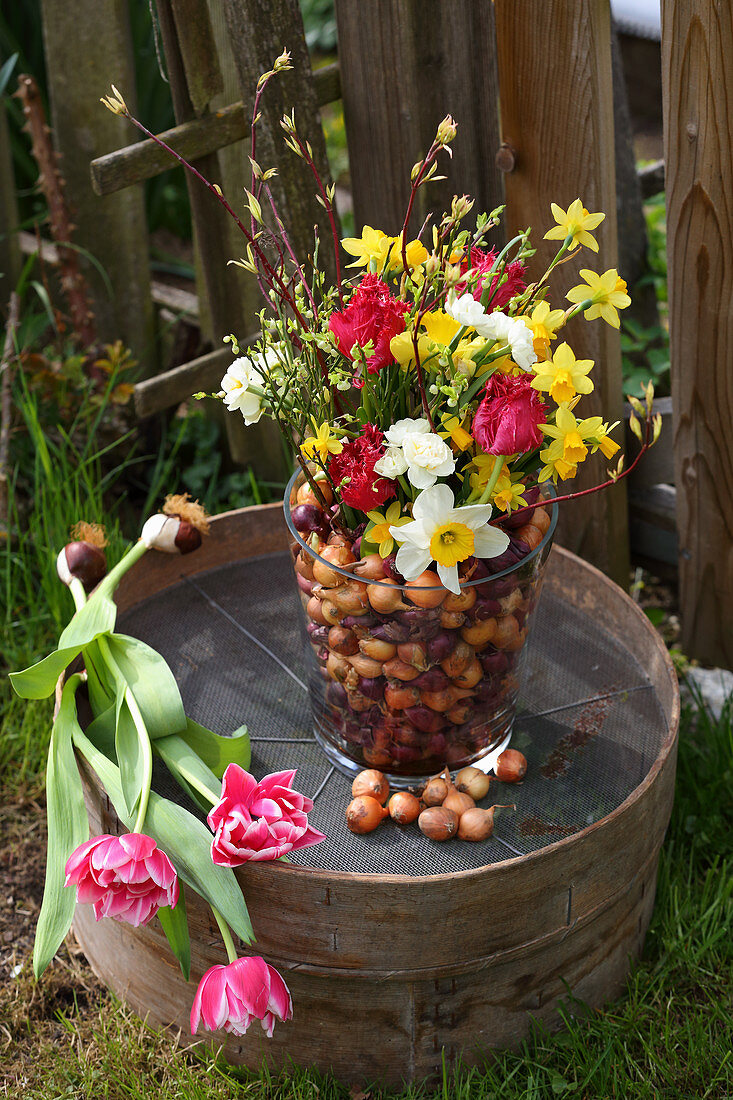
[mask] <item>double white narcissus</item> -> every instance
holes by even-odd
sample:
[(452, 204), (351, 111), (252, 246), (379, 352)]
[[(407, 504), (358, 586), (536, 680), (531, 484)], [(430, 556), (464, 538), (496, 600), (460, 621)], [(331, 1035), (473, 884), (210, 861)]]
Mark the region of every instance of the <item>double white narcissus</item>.
[(454, 496), (448, 485), (440, 484), (424, 490), (417, 498), (413, 506), (413, 520), (405, 525), (390, 527), (390, 533), (399, 545), (395, 563), (398, 570), (408, 580), (415, 580), (435, 560), (438, 574), (444, 586), (454, 593), (460, 594), (457, 564), (473, 555), (480, 558), (493, 558), (503, 553), (509, 547), (509, 539), (505, 532), (488, 524), (493, 510), (490, 504), (454, 507)]
[(435, 484), (438, 477), (450, 476), (455, 470), (455, 458), (449, 445), (430, 429), (428, 420), (407, 418), (393, 424), (384, 434), (388, 446), (385, 455), (375, 463), (375, 472), (385, 477), (393, 479), (406, 472), (410, 485), (423, 490)]
[(247, 426), (258, 423), (265, 409), (263, 401), (264, 394), (261, 387), (265, 376), (280, 361), (275, 349), (269, 348), (263, 354), (253, 354), (249, 357), (241, 357), (234, 360), (229, 366), (221, 382), (223, 401), (229, 411), (239, 410)]

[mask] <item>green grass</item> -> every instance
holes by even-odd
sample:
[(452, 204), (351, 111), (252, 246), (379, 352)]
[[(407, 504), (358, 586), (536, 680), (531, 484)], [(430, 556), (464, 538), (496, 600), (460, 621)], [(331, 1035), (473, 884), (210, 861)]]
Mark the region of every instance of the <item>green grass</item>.
[[(730, 705), (718, 722), (688, 707), (682, 720), (676, 800), (671, 825), (661, 856), (657, 900), (643, 958), (632, 970), (624, 996), (597, 1012), (568, 996), (563, 1012), (565, 1028), (554, 1036), (539, 1028), (517, 1052), (500, 1052), (481, 1069), (446, 1070), (443, 1082), (432, 1088), (413, 1086), (402, 1091), (370, 1094), (404, 1100), (490, 1100), (542, 1100), (557, 1097), (648, 1099), (729, 1098), (733, 1092), (733, 1020), (732, 991), (733, 862), (731, 858), (733, 737)], [(0, 994), (0, 1034), (17, 1034), (22, 1006), (30, 1000), (37, 1008), (23, 1017), (24, 1044), (32, 1048), (34, 1059), (24, 1072), (24, 1095), (49, 1100), (69, 1096), (123, 1100), (240, 1097), (252, 1100), (348, 1100), (350, 1091), (334, 1079), (300, 1067), (280, 1076), (232, 1069), (208, 1056), (174, 1048), (170, 1036), (148, 1027), (106, 993), (84, 989), (84, 973), (74, 973), (75, 962), (67, 973), (56, 963), (34, 991), (30, 978), (20, 978), (15, 997)]]

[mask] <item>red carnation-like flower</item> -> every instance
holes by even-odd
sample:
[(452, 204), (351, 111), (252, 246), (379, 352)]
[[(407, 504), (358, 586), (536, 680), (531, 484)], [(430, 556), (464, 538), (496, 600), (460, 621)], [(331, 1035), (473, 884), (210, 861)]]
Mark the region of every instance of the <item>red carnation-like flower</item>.
[(352, 440), (345, 441), (341, 453), (332, 457), (329, 463), (329, 473), (338, 487), (344, 478), (350, 478), (349, 482), (339, 489), (343, 500), (349, 506), (365, 512), (382, 504), (396, 495), (394, 484), (391, 480), (380, 476), (374, 472), (375, 463), (384, 455), (384, 434), (372, 424), (366, 423), (362, 435)]
[(352, 359), (351, 349), (356, 344), (363, 348), (372, 340), (375, 352), (367, 359), (368, 372), (375, 373), (395, 359), (390, 350), (390, 340), (405, 329), (405, 317), (408, 307), (405, 302), (392, 296), (387, 285), (374, 274), (366, 274), (344, 311), (333, 313), (329, 320), (329, 329), (333, 332), (340, 350), (346, 357)]
[(546, 422), (546, 411), (537, 391), (532, 388), (530, 376), (525, 374), (519, 376), (505, 375), (497, 372), (492, 375), (487, 384), (484, 397), (477, 409), (472, 426), (472, 433), (484, 452), (496, 455), (511, 455), (528, 451), (540, 445), (544, 439), (538, 425)]
[[(525, 289), (524, 275), (525, 267), (521, 262), (516, 261), (507, 265), (505, 269), (506, 280), (497, 290), (500, 274), (495, 274), (491, 281), (491, 294), (489, 311), (500, 310), (514, 297)], [(461, 268), (463, 272), (473, 269), (479, 272), (478, 282), (473, 292), (474, 299), (480, 300), (485, 289), (484, 278), (492, 268), (497, 256), (494, 248), (487, 252), (474, 246), (470, 253), (470, 261), (465, 257), (461, 262)], [(456, 294), (465, 292), (466, 287), (465, 283), (456, 285)]]

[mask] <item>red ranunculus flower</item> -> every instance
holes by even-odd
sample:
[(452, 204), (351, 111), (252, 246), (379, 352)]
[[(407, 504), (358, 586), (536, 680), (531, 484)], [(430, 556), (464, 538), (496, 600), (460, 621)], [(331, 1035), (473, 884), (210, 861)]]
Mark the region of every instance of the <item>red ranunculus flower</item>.
[(528, 451), (540, 445), (544, 439), (538, 425), (546, 422), (546, 411), (537, 391), (531, 387), (531, 377), (526, 374), (519, 376), (506, 375), (496, 372), (490, 378), (487, 384), (484, 397), (477, 409), (472, 426), (472, 433), (484, 452), (496, 455), (511, 455)]
[(345, 441), (341, 453), (333, 455), (329, 463), (329, 473), (338, 487), (343, 479), (348, 477), (350, 481), (339, 490), (346, 505), (365, 512), (378, 506), (396, 495), (396, 491), (392, 480), (382, 477), (375, 473), (374, 466), (384, 453), (384, 434), (372, 424), (366, 423), (362, 434), (355, 439)]
[(406, 303), (392, 296), (387, 285), (375, 274), (366, 274), (344, 311), (333, 313), (329, 320), (329, 329), (333, 332), (340, 350), (346, 357), (352, 358), (351, 351), (354, 344), (364, 347), (373, 340), (374, 351), (367, 361), (369, 373), (375, 373), (395, 359), (390, 350), (390, 340), (405, 329), (405, 314), (409, 308)]
[[(506, 281), (496, 290), (497, 284), (500, 276), (497, 272), (491, 282), (491, 292), (494, 296), (490, 298), (489, 311), (500, 310), (515, 296), (525, 289), (524, 275), (525, 267), (521, 262), (515, 261), (505, 267)], [(467, 258), (461, 261), (461, 270), (465, 272), (471, 269), (478, 270), (479, 276), (477, 285), (473, 292), (474, 299), (480, 300), (485, 289), (483, 278), (491, 269), (496, 259), (496, 252), (493, 248), (487, 252), (474, 246), (470, 253), (470, 263)], [(465, 284), (458, 284), (455, 293), (459, 294), (465, 291)]]

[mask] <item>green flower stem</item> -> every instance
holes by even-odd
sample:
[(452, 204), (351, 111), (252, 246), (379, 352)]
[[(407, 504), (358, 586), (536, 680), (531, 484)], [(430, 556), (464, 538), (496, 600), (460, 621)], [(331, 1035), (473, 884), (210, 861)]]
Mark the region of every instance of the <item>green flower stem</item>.
[(488, 503), (498, 480), (505, 461), (505, 455), (497, 455), (489, 479), (477, 503), (481, 505)]
[(148, 548), (142, 540), (138, 540), (125, 554), (100, 583), (93, 595), (100, 594), (111, 597), (124, 574), (144, 555)]
[(68, 586), (75, 604), (76, 611), (80, 611), (86, 602), (86, 595), (82, 581), (76, 577), (72, 577)]
[(591, 298), (585, 299), (581, 302), (577, 304), (566, 313), (565, 322), (566, 323), (580, 313), (590, 308), (593, 304), (593, 301)]
[(403, 474), (398, 475), (398, 480), (405, 493), (407, 497), (410, 501), (414, 500), (414, 491)]
[(211, 906), (212, 912), (219, 927), (226, 950), (229, 962), (232, 963), (237, 961), (238, 957), (229, 926), (215, 907)]

